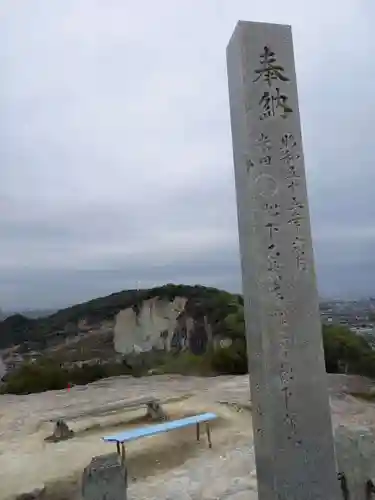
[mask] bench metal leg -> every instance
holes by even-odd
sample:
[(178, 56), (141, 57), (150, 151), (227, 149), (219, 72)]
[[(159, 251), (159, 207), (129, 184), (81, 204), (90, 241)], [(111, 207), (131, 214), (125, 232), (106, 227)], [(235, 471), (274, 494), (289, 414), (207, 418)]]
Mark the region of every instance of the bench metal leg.
[(122, 466), (125, 466), (126, 456), (126, 451), (124, 443), (122, 443), (121, 446), (121, 462)]
[[(128, 480), (128, 474), (126, 462), (126, 451), (124, 443), (121, 443), (121, 451), (120, 448), (120, 443), (116, 442), (117, 453), (120, 458), (121, 456), (121, 466), (123, 470), (125, 481), (125, 499), (127, 494)], [(105, 497), (106, 499), (106, 494)]]
[(121, 449), (120, 447), (120, 443), (116, 441), (116, 445), (117, 453), (121, 460), (121, 464), (124, 465), (125, 463), (126, 455), (126, 451), (124, 443), (121, 443)]
[(196, 425), (196, 433), (197, 441), (200, 441), (200, 425), (198, 422)]
[(207, 438), (208, 440), (209, 448), (212, 448), (211, 435), (209, 423), (206, 423), (206, 428)]

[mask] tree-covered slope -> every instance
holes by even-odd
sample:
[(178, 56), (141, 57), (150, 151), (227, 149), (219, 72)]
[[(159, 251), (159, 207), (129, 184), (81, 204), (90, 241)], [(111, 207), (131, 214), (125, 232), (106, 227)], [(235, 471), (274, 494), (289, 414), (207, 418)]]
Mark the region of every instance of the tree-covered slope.
[(36, 319), (31, 319), (18, 314), (11, 316), (0, 322), (0, 349), (26, 342), (33, 342), (43, 347), (49, 335), (60, 332), (64, 337), (64, 332), (69, 330), (68, 325), (77, 325), (80, 320), (85, 319), (88, 324), (96, 324), (102, 321), (114, 318), (119, 311), (131, 307), (136, 311), (145, 300), (156, 297), (172, 301), (177, 296), (187, 298), (186, 312), (198, 321), (206, 317), (213, 328), (213, 333), (237, 330), (240, 326), (235, 323), (243, 303), (241, 295), (234, 295), (218, 289), (201, 286), (174, 285), (168, 284), (157, 288), (138, 290), (126, 290), (60, 310), (49, 316)]

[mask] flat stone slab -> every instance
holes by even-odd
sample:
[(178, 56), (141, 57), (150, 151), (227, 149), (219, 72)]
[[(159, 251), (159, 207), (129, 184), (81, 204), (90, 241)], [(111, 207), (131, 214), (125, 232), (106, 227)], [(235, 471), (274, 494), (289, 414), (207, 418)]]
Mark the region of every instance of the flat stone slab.
[(171, 470), (133, 482), (129, 480), (128, 499), (169, 500), (258, 500), (254, 456), (254, 451), (251, 443), (220, 452), (215, 449), (202, 449), (197, 456), (190, 458), (183, 464)]
[(128, 410), (139, 408), (143, 406), (147, 407), (148, 414), (161, 418), (164, 414), (162, 410), (160, 402), (155, 397), (139, 397), (141, 398), (127, 399), (123, 399), (116, 401), (109, 402), (100, 406), (93, 407), (93, 406), (77, 410), (70, 411), (66, 411), (61, 416), (49, 421), (68, 420), (74, 420), (85, 417), (89, 417), (102, 416), (122, 410)]

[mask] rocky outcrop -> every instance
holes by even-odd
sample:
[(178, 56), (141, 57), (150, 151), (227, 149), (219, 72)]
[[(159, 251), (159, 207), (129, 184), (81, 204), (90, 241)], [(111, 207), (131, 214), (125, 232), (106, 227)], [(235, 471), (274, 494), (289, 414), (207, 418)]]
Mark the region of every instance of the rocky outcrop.
[[(177, 297), (172, 301), (163, 300), (157, 297), (143, 302), (138, 310), (130, 308), (121, 311), (117, 314), (114, 328), (114, 345), (115, 351), (125, 355), (135, 353), (146, 352), (154, 349), (170, 351), (172, 347), (175, 334), (181, 331), (181, 326), (179, 318), (185, 310), (187, 299), (182, 297)], [(187, 334), (185, 331), (183, 335), (176, 335), (181, 337), (181, 342), (185, 342), (185, 338), (187, 338)]]
[(156, 297), (142, 302), (141, 306), (137, 309), (133, 308), (128, 308), (119, 312), (116, 316), (114, 330), (114, 348), (116, 352), (124, 355), (135, 354), (157, 350), (180, 352), (188, 349), (195, 354), (205, 353), (208, 347), (215, 348), (213, 337), (212, 327), (205, 315), (199, 322), (189, 314), (186, 308), (187, 298), (177, 297), (172, 301)]
[[(207, 287), (166, 284), (168, 285), (147, 290), (127, 290), (61, 310), (48, 317), (31, 320), (16, 315), (0, 323), (4, 348), (0, 353), (7, 370), (6, 377), (25, 362), (38, 363), (40, 357), (57, 362), (64, 368), (69, 369), (82, 364), (101, 364), (105, 363), (125, 365), (129, 361), (136, 362), (131, 355), (145, 353), (138, 358), (142, 363), (149, 359), (151, 367), (154, 357), (153, 350), (178, 352), (188, 350), (197, 355), (205, 353), (209, 349), (217, 349), (230, 340), (224, 338), (227, 332), (225, 321), (226, 316), (241, 307), (239, 298), (226, 292)], [(3, 370), (0, 359), (0, 379)]]
[(1, 356), (0, 357), (0, 380), (5, 376), (7, 371), (6, 366)]

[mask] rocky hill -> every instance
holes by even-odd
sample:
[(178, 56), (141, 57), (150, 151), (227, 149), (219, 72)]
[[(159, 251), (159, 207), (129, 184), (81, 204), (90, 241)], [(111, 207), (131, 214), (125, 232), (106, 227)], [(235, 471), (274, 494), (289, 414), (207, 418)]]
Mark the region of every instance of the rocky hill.
[[(223, 373), (232, 374), (246, 373), (248, 366), (244, 330), (243, 300), (241, 296), (213, 288), (169, 284), (161, 287), (144, 290), (127, 290), (61, 310), (44, 318), (31, 319), (19, 314), (7, 318), (0, 323), (0, 358), (6, 365), (0, 364), (0, 377), (5, 382), (0, 391), (20, 394), (45, 390), (54, 390), (66, 387), (68, 383), (84, 385), (97, 379), (127, 374), (137, 377), (144, 374), (171, 373), (206, 375)], [(323, 339), (327, 372), (357, 374), (375, 378), (375, 352), (373, 347), (361, 336), (340, 325), (323, 325)]]
[(0, 347), (3, 359), (10, 370), (26, 359), (35, 359), (41, 356), (53, 358), (63, 365), (76, 364), (87, 362), (94, 363), (117, 360), (136, 354), (154, 351), (170, 352), (189, 351), (195, 354), (201, 354), (218, 345), (229, 345), (236, 336), (243, 336), (243, 301), (241, 296), (212, 288), (169, 284), (161, 287), (143, 290), (127, 290), (61, 310), (47, 317), (32, 319), (19, 314), (11, 316), (0, 322)]

